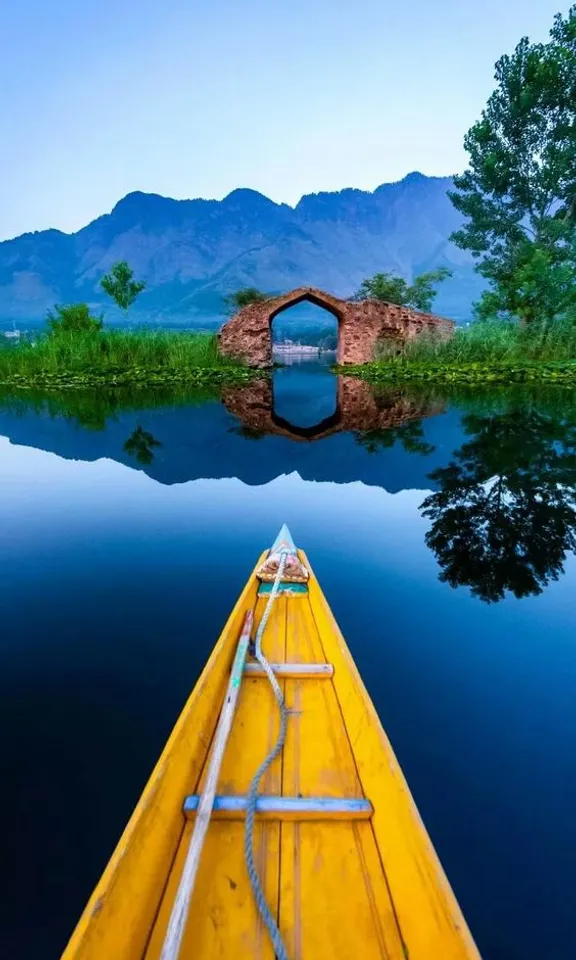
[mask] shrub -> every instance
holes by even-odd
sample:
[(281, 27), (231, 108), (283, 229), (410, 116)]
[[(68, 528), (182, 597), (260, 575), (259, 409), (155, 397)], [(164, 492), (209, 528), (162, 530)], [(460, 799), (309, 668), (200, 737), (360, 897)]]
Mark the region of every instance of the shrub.
[(88, 305), (84, 303), (61, 306), (56, 305), (53, 310), (48, 311), (47, 321), (53, 335), (64, 333), (87, 333), (101, 331), (103, 324), (102, 317), (96, 318), (91, 315)]

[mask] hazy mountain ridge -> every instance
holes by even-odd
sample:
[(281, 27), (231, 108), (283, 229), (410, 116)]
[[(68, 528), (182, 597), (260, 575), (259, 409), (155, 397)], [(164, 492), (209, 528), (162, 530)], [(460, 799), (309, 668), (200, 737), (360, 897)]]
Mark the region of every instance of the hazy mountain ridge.
[(31, 233), (0, 243), (0, 320), (21, 322), (41, 320), (52, 303), (86, 300), (96, 307), (107, 305), (106, 317), (114, 315), (98, 286), (101, 276), (115, 260), (126, 259), (148, 285), (130, 319), (203, 326), (216, 325), (222, 317), (222, 295), (240, 286), (254, 285), (266, 291), (279, 292), (300, 285), (314, 285), (344, 297), (352, 294), (365, 277), (382, 270), (394, 271), (410, 279), (415, 274), (444, 264), (454, 270), (454, 277), (444, 285), (435, 307), (438, 313), (465, 320), (481, 286), (470, 257), (450, 243), (449, 236), (461, 221), (447, 196), (451, 178), (429, 178), (415, 172), (397, 183), (383, 184), (372, 192), (348, 188), (338, 192), (304, 195), (295, 207), (277, 203), (250, 189), (237, 189), (222, 200), (178, 200), (134, 191), (119, 201), (110, 213), (103, 215), (72, 235), (53, 230)]

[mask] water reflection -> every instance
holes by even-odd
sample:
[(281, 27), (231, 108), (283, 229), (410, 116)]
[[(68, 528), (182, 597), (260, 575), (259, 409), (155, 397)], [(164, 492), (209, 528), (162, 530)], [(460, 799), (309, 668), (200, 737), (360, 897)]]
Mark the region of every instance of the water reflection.
[[(278, 379), (265, 378), (218, 393), (181, 390), (9, 395), (0, 398), (0, 431), (15, 442), (55, 452), (63, 458), (93, 460), (105, 457), (144, 471), (158, 483), (175, 484), (201, 478), (235, 477), (250, 485), (264, 485), (281, 475), (298, 474), (302, 479), (343, 484), (359, 482), (394, 493), (410, 489), (423, 491), (418, 511), (430, 524), (424, 540), (439, 564), (441, 580), (453, 587), (468, 587), (473, 595), (486, 602), (500, 601), (508, 594), (521, 598), (537, 594), (562, 575), (567, 553), (576, 549), (576, 403), (566, 391), (503, 390), (451, 392), (392, 387), (376, 391), (353, 377), (310, 376), (299, 378), (313, 394), (310, 408), (325, 414), (330, 394), (336, 408), (316, 422), (298, 425), (291, 421), (294, 408), (285, 402), (294, 389), (278, 390)], [(280, 414), (276, 403), (279, 393), (284, 403)], [(295, 410), (301, 409), (302, 397), (295, 398)]]
[[(278, 393), (269, 380), (225, 394), (226, 406), (216, 393), (181, 390), (0, 396), (0, 561), (5, 602), (0, 663), (0, 700), (7, 775), (0, 815), (11, 827), (3, 863), (8, 884), (0, 953), (8, 958), (59, 956), (180, 710), (259, 552), (285, 519), (307, 549), (403, 765), (421, 811), (485, 958), (572, 958), (576, 929), (570, 898), (576, 840), (574, 747), (576, 674), (574, 589), (576, 565), (566, 553), (575, 547), (576, 393), (561, 390), (371, 390), (349, 377), (335, 381), (338, 419), (330, 424), (323, 377), (306, 376), (306, 389), (320, 391), (308, 423), (291, 423), (295, 408), (274, 409)], [(32, 846), (38, 782), (46, 783), (42, 858)], [(94, 796), (98, 815), (87, 830), (78, 795)], [(31, 887), (28, 866), (39, 861)]]
[(338, 422), (337, 378), (331, 374), (327, 359), (318, 358), (297, 363), (292, 362), (275, 371), (271, 384), (273, 395), (273, 410), (278, 424), (284, 425), (286, 429), (302, 430), (305, 437), (307, 430), (312, 436)]
[(518, 598), (541, 593), (545, 586), (563, 573), (566, 553), (576, 548), (576, 424), (561, 416), (552, 416), (533, 410), (514, 410), (490, 416), (464, 415), (462, 425), (468, 439), (453, 455), (448, 465), (430, 472), (430, 479), (439, 489), (425, 499), (420, 508), (432, 524), (425, 541), (433, 551), (441, 568), (441, 579), (454, 587), (464, 585), (483, 601), (494, 602), (503, 599), (508, 591)]
[(162, 443), (155, 438), (150, 432), (145, 431), (139, 424), (124, 444), (124, 451), (134, 458), (140, 463), (144, 465), (150, 465), (154, 459), (155, 455), (154, 448), (162, 447)]
[(397, 440), (422, 437), (421, 426), (410, 423), (442, 412), (445, 408), (443, 401), (410, 393), (397, 387), (375, 392), (367, 383), (352, 377), (332, 377), (331, 391), (336, 386), (336, 408), (330, 415), (308, 426), (297, 425), (291, 415), (280, 415), (277, 408), (275, 382), (265, 377), (244, 386), (224, 390), (222, 398), (224, 406), (253, 436), (280, 436), (293, 440), (320, 441), (339, 433), (352, 433), (360, 444), (372, 453), (380, 447), (392, 447)]

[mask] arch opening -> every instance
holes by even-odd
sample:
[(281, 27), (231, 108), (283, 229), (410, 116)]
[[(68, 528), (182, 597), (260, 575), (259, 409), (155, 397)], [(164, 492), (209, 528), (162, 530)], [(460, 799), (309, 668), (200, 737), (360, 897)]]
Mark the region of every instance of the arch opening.
[(282, 366), (275, 371), (273, 379), (273, 416), (277, 426), (305, 437), (311, 437), (335, 424), (338, 418), (337, 381), (327, 368), (335, 362), (338, 341), (339, 319), (334, 308), (327, 309), (318, 297), (303, 293), (270, 314), (270, 332), (273, 361)]
[(270, 316), (270, 335), (274, 361), (286, 363), (302, 362), (313, 360), (334, 363), (336, 356), (339, 333), (339, 319), (334, 311), (305, 298), (301, 298), (295, 303), (284, 306)]

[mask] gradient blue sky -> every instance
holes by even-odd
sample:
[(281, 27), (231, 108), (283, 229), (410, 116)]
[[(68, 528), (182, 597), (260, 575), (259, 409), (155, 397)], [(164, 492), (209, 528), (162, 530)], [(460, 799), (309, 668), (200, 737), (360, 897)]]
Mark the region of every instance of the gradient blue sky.
[(569, 9), (563, 0), (365, 0), (80, 0), (7, 0), (0, 4), (0, 239), (47, 226), (73, 231), (109, 209), (127, 192), (141, 190), (177, 197), (221, 197), (237, 186), (250, 186), (279, 201), (296, 202), (303, 193), (353, 186), (368, 189), (417, 169), (432, 175), (449, 174), (465, 167), (462, 135), (478, 116), (492, 88), (494, 62), (526, 33), (533, 39), (545, 39), (556, 11)]

